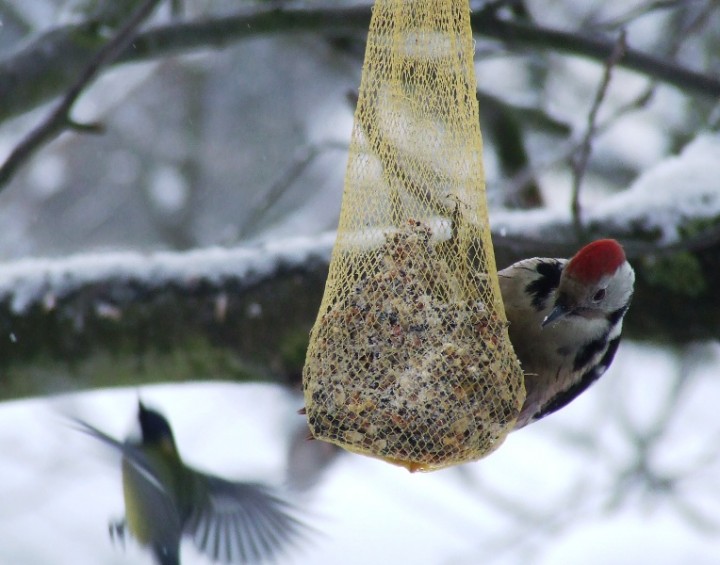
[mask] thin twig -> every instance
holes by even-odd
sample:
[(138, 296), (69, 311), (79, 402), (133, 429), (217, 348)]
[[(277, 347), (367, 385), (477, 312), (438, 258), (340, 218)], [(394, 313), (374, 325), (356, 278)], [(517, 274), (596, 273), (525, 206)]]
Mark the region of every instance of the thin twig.
[(319, 157), (325, 153), (331, 150), (348, 152), (348, 144), (332, 141), (327, 141), (322, 143), (303, 147), (299, 150), (288, 167), (272, 185), (253, 202), (248, 205), (249, 211), (247, 220), (240, 230), (237, 239), (241, 240), (246, 239), (256, 231), (262, 220), (267, 219), (267, 213), (306, 171), (311, 164)]
[[(519, 191), (524, 184), (538, 176), (541, 171), (550, 169), (572, 158), (580, 149), (581, 142), (577, 140), (568, 144), (549, 158), (541, 162), (537, 162), (514, 175), (502, 188), (502, 192), (511, 194)], [(619, 107), (600, 123), (596, 122), (595, 132), (596, 136), (606, 131), (611, 127), (621, 118), (629, 113), (646, 107), (655, 95), (658, 85), (658, 81), (652, 81), (644, 90), (633, 99)], [(705, 24), (710, 14), (718, 7), (711, 3), (692, 19), (679, 31), (670, 35), (672, 39), (667, 48), (666, 55), (668, 61), (673, 61), (683, 44), (688, 38), (696, 36), (699, 27)], [(720, 127), (720, 103), (708, 119), (708, 129), (714, 129)], [(653, 3), (653, 8), (665, 8), (676, 1), (668, 2), (659, 0)], [(715, 240), (717, 230), (708, 232), (711, 239)]]
[[(558, 149), (545, 159), (537, 159), (531, 164), (519, 171), (500, 185), (500, 193), (512, 195), (519, 192), (526, 183), (534, 181), (543, 172), (554, 168), (569, 161), (579, 150), (582, 140), (573, 139), (560, 145)], [(653, 83), (634, 98), (621, 106), (601, 121), (597, 122), (595, 132), (596, 136), (605, 132), (615, 125), (619, 119), (632, 112), (645, 108), (655, 94), (657, 85)]]
[(72, 108), (79, 97), (98, 75), (103, 68), (111, 63), (127, 49), (135, 36), (136, 29), (151, 13), (161, 0), (145, 0), (128, 18), (113, 37), (98, 51), (68, 90), (52, 112), (15, 147), (0, 169), (0, 192), (5, 187), (18, 169), (27, 161), (44, 145), (68, 129), (85, 132), (96, 132), (100, 127), (96, 124), (80, 124), (69, 117)]
[(597, 118), (600, 107), (606, 96), (612, 75), (612, 71), (625, 54), (627, 50), (626, 33), (622, 30), (611, 55), (606, 62), (602, 80), (597, 91), (587, 119), (587, 128), (577, 153), (571, 164), (573, 171), (573, 181), (571, 207), (573, 221), (577, 234), (581, 234), (582, 223), (580, 201), (580, 191), (583, 179), (592, 149), (592, 144), (597, 128)]

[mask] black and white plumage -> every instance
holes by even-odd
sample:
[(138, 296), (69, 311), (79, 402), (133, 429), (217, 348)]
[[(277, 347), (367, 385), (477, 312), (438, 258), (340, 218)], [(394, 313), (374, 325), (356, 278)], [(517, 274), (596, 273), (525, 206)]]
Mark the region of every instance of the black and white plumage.
[(126, 509), (126, 519), (110, 526), (111, 535), (122, 537), (126, 529), (141, 545), (150, 549), (159, 565), (180, 565), (180, 539), (190, 537), (197, 548), (211, 559), (222, 563), (251, 564), (272, 560), (310, 529), (297, 517), (298, 511), (277, 489), (258, 483), (229, 481), (197, 470), (183, 463), (179, 455), (169, 423), (162, 415), (139, 403), (138, 418), (142, 434), (141, 440), (120, 442), (86, 422), (74, 420), (79, 429), (117, 450), (122, 454), (123, 489)]
[(516, 425), (519, 429), (562, 408), (583, 392), (605, 372), (612, 362), (620, 341), (623, 318), (628, 309), (633, 294), (634, 272), (627, 260), (621, 246), (614, 240), (604, 239), (587, 244), (572, 259), (533, 258), (520, 261), (499, 272), (499, 282), (509, 324), (510, 338), (525, 374), (526, 398)]

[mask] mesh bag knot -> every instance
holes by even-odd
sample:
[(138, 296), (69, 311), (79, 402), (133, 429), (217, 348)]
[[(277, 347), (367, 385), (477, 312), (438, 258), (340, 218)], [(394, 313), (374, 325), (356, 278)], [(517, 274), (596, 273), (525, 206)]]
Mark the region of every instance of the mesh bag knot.
[(350, 148), (339, 226), (323, 300), (312, 332), (302, 379), (309, 427), (316, 438), (417, 470), (430, 470), (477, 459), (497, 448), (512, 428), (524, 398), (522, 373), (508, 338), (490, 238), (481, 155), (482, 151), (476, 97), (468, 0), (377, 0), (373, 10)]

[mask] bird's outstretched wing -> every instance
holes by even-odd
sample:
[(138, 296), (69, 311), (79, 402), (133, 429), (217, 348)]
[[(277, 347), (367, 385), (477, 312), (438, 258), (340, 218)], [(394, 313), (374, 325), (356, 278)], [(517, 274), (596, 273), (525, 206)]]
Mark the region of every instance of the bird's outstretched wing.
[(72, 417), (69, 419), (74, 428), (99, 440), (108, 445), (117, 449), (122, 453), (127, 446), (126, 444), (112, 437), (90, 424), (78, 418)]
[(277, 491), (268, 486), (257, 483), (234, 482), (196, 472), (195, 480), (203, 487), (194, 489), (198, 494), (199, 500), (194, 501), (192, 514), (185, 523), (184, 533), (192, 538), (197, 548), (215, 561), (244, 564), (257, 563), (273, 558), (287, 548), (310, 528), (296, 516), (296, 508)]
[(99, 440), (105, 444), (117, 450), (128, 463), (141, 475), (145, 478), (149, 485), (161, 492), (165, 492), (165, 488), (157, 478), (156, 473), (152, 470), (151, 463), (147, 456), (137, 446), (127, 442), (120, 441), (112, 437), (88, 423), (78, 418), (72, 418), (71, 421), (77, 430), (87, 434)]

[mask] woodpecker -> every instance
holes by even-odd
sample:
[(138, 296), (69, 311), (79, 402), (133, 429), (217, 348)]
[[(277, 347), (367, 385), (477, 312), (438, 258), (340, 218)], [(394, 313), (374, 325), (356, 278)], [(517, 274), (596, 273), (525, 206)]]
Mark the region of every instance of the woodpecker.
[(180, 543), (183, 536), (191, 537), (198, 549), (214, 561), (248, 564), (274, 559), (308, 527), (294, 516), (296, 510), (279, 492), (261, 483), (234, 482), (193, 469), (181, 460), (169, 422), (158, 412), (146, 407), (140, 401), (137, 414), (142, 436), (139, 441), (130, 439), (120, 442), (82, 420), (73, 420), (80, 430), (98, 439), (121, 453), (126, 519), (110, 525), (111, 536), (124, 540), (126, 527), (139, 543), (151, 550), (158, 565), (180, 565)]
[(515, 427), (519, 429), (562, 408), (583, 392), (604, 373), (612, 362), (620, 341), (623, 320), (632, 299), (635, 274), (619, 243), (611, 239), (600, 239), (580, 249), (571, 259), (533, 258), (522, 260), (499, 272), (500, 287), (509, 325), (509, 336), (525, 375), (526, 398)]

